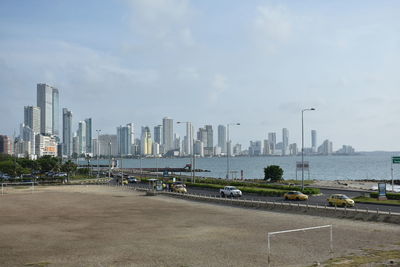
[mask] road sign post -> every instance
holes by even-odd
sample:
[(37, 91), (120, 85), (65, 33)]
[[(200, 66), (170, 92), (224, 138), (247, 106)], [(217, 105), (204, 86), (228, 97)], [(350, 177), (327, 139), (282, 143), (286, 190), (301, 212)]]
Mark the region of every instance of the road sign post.
[(394, 180), (393, 175), (394, 177), (393, 172), (393, 164), (400, 164), (400, 156), (392, 156), (391, 165), (391, 172), (392, 188), (392, 192), (394, 192)]

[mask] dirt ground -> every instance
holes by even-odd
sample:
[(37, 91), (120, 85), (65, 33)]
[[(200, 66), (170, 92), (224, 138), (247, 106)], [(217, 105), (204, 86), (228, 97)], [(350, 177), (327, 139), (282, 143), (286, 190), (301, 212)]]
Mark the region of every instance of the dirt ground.
[(16, 190), (7, 189), (4, 195), (0, 196), (0, 266), (196, 266), (267, 266), (267, 232), (331, 224), (333, 225), (333, 255), (329, 253), (329, 232), (325, 229), (281, 235), (272, 237), (271, 250), (271, 266), (308, 266), (316, 262), (324, 262), (330, 258), (362, 253), (369, 249), (390, 250), (400, 250), (400, 226), (396, 225), (325, 218), (303, 215), (295, 215), (194, 202), (162, 196), (147, 196), (142, 192), (130, 191), (98, 186), (60, 186), (56, 187), (37, 187), (32, 195), (29, 188)]

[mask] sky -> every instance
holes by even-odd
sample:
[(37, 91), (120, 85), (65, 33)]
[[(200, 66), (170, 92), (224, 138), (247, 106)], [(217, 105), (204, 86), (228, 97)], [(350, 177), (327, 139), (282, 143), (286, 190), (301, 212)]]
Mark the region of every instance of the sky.
[[(136, 133), (140, 136), (141, 126), (153, 127), (161, 123), (163, 117), (168, 116), (177, 121), (191, 121), (197, 129), (206, 124), (213, 124), (216, 142), (217, 125), (238, 122), (242, 125), (230, 128), (230, 138), (247, 148), (250, 140), (265, 140), (269, 132), (277, 132), (278, 141), (282, 139), (282, 128), (289, 129), (289, 142), (301, 144), (301, 110), (312, 107), (317, 110), (304, 113), (305, 146), (311, 146), (311, 129), (317, 130), (319, 144), (329, 138), (335, 150), (344, 144), (351, 145), (358, 151), (386, 150), (400, 151), (400, 119), (400, 1), (339, 0), (335, 1), (303, 0), (296, 1), (184, 0), (88, 0), (84, 1), (22, 0), (1, 0), (0, 5), (0, 134), (12, 135), (23, 120), (23, 106), (36, 105), (36, 83), (46, 83), (58, 88), (60, 92), (60, 109), (65, 107), (72, 110), (74, 125), (88, 117), (93, 118), (93, 129), (101, 129), (103, 133), (116, 133), (116, 126), (134, 123)], [(185, 133), (184, 125), (174, 125), (175, 131), (182, 137)]]

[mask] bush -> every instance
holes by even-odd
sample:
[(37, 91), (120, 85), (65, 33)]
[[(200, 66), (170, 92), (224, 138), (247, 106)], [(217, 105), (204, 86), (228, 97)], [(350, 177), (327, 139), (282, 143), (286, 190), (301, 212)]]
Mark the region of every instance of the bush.
[(283, 180), (283, 170), (280, 166), (276, 165), (271, 165), (266, 168), (264, 168), (264, 178), (265, 180), (269, 180), (272, 182), (280, 181)]

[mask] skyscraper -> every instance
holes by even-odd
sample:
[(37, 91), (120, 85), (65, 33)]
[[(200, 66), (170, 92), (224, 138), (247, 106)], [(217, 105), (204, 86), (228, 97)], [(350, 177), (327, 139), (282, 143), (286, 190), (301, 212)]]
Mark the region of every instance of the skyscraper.
[(59, 117), (58, 119), (59, 113), (59, 104), (58, 106), (59, 98), (59, 93), (57, 89), (46, 84), (37, 84), (37, 106), (40, 107), (40, 125), (42, 134), (59, 135)]
[(287, 155), (289, 151), (289, 133), (287, 128), (283, 128), (282, 131), (282, 146), (283, 144), (282, 151), (282, 155)]
[(85, 121), (80, 121), (78, 124), (78, 129), (77, 133), (78, 139), (78, 155), (85, 154), (87, 153), (86, 148), (87, 148), (86, 143), (87, 138), (86, 137), (86, 125)]
[(207, 136), (207, 142), (206, 147), (211, 148), (213, 148), (213, 132), (212, 125), (205, 125), (205, 128)]
[(160, 146), (162, 143), (162, 125), (158, 125), (154, 127), (154, 142), (159, 144)]
[(36, 134), (40, 133), (41, 129), (40, 128), (40, 116), (41, 116), (39, 107), (31, 106), (25, 106), (24, 109), (24, 123), (25, 125), (30, 127)]
[(192, 123), (188, 122), (186, 124), (186, 136), (184, 140), (185, 140), (185, 151), (184, 151), (186, 155), (192, 155), (193, 153), (194, 132), (194, 129)]
[(221, 149), (222, 154), (227, 152), (226, 143), (227, 142), (226, 137), (227, 139), (226, 132), (226, 126), (222, 125), (219, 125), (218, 128), (218, 145)]
[(172, 119), (168, 117), (164, 117), (163, 120), (163, 141), (165, 152), (167, 152), (174, 149), (174, 143), (173, 124), (173, 119)]
[(151, 155), (152, 153), (152, 142), (150, 128), (146, 126), (147, 127), (142, 127), (141, 142), (141, 154), (144, 155)]
[(273, 154), (275, 153), (276, 145), (276, 134), (275, 132), (272, 132), (268, 133), (268, 139), (270, 146), (270, 153)]
[(67, 109), (68, 108), (63, 108), (63, 148), (62, 150), (64, 155), (70, 157), (72, 154), (72, 137), (73, 139), (72, 132), (72, 112)]
[(59, 130), (59, 92), (57, 88), (53, 88), (52, 91), (52, 119), (53, 117), (52, 129), (53, 135), (55, 135), (57, 140), (59, 140), (60, 131)]
[(316, 130), (312, 130), (311, 133), (311, 138), (312, 148), (312, 152), (315, 153), (317, 152), (317, 134)]
[(93, 153), (92, 144), (92, 120), (91, 118), (87, 118), (86, 120), (85, 118), (86, 134), (86, 153)]
[(117, 127), (117, 136), (118, 150), (118, 154), (123, 156), (126, 155), (133, 155), (132, 150), (134, 143), (134, 127), (132, 123), (129, 123), (125, 126), (123, 126)]

